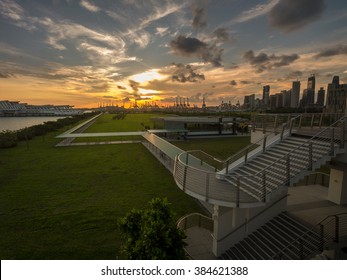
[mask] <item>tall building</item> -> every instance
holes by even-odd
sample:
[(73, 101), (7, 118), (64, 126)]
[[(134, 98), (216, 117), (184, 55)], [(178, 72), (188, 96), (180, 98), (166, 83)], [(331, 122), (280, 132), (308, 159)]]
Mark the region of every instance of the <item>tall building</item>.
[(347, 88), (347, 84), (340, 84), (339, 82), (339, 78), (338, 76), (334, 76), (332, 83), (329, 83), (327, 89), (327, 94), (326, 111), (329, 113), (346, 113), (346, 108)]
[(339, 76), (334, 76), (332, 82), (332, 84), (336, 87), (340, 86), (339, 85)]
[(264, 86), (263, 87), (263, 99), (262, 99), (264, 107), (268, 107), (269, 105), (270, 99), (269, 101), (270, 91), (270, 86), (268, 85)]
[(300, 87), (301, 84), (300, 81), (293, 81), (292, 85), (291, 96), (291, 102), (290, 107), (293, 108), (297, 108), (299, 105)]
[(323, 87), (322, 87), (318, 90), (317, 95), (317, 106), (323, 107), (324, 106), (325, 96), (325, 91)]
[(291, 90), (284, 90), (282, 91), (281, 92), (282, 96), (283, 94), (283, 98), (282, 107), (287, 108), (289, 108), (291, 105)]
[(313, 74), (308, 78), (307, 87), (306, 104), (306, 106), (310, 106), (309, 107), (314, 105), (315, 95), (315, 75)]
[(245, 96), (244, 99), (244, 108), (248, 109), (252, 109), (255, 108), (255, 94), (250, 94), (252, 95)]
[(304, 108), (307, 107), (307, 89), (304, 89), (303, 92), (302, 99), (301, 97), (300, 103), (300, 107)]

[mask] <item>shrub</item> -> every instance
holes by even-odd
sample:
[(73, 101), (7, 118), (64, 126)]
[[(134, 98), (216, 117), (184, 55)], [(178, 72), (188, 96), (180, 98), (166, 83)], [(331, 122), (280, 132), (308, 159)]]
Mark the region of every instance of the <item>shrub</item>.
[(0, 132), (0, 148), (9, 148), (17, 146), (17, 137), (16, 133), (8, 130)]

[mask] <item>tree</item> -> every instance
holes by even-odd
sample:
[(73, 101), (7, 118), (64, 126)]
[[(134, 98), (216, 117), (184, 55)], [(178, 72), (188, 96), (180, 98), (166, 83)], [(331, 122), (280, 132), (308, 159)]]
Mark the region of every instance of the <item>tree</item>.
[(184, 232), (180, 229), (177, 228), (173, 213), (170, 208), (167, 199), (154, 198), (149, 203), (149, 208), (145, 210), (134, 209), (123, 218), (119, 219), (119, 226), (126, 239), (125, 243), (122, 248), (125, 255), (128, 259), (143, 259), (147, 260), (160, 259), (184, 259), (185, 257), (184, 247), (186, 244), (183, 240), (185, 236)]

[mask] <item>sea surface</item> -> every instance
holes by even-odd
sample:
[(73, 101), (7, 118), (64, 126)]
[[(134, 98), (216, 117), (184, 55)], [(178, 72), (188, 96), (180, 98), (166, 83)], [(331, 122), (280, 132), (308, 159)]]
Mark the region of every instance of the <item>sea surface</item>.
[(41, 124), (48, 121), (55, 121), (61, 118), (66, 118), (64, 117), (0, 117), (0, 132), (4, 130), (11, 130), (13, 131), (39, 124)]

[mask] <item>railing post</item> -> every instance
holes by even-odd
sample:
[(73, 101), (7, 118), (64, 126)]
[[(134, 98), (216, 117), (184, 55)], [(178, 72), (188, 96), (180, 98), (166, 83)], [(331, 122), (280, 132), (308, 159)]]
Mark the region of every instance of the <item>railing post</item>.
[(226, 173), (224, 174), (228, 174), (229, 168), (229, 160), (227, 160), (226, 165)]
[(266, 202), (266, 172), (264, 171), (263, 170), (262, 179), (263, 195), (264, 195), (263, 202)]
[(274, 128), (274, 133), (277, 134), (277, 129), (278, 119), (278, 115), (275, 115)]
[(340, 139), (340, 148), (343, 149), (345, 144), (345, 121), (342, 121), (341, 124), (341, 130), (340, 134), (341, 132)]
[(303, 260), (304, 258), (304, 246), (303, 239), (301, 238), (299, 239), (300, 245), (300, 260)]
[(313, 169), (313, 154), (312, 150), (313, 150), (312, 146), (312, 142), (310, 140), (309, 145), (309, 163), (308, 168), (311, 172)]
[(178, 155), (176, 155), (175, 158), (173, 168), (173, 174), (175, 178), (176, 176), (176, 169), (177, 171), (176, 167)]
[(334, 154), (334, 139), (335, 141), (334, 136), (334, 127), (332, 127), (331, 130), (331, 144), (330, 155), (333, 156)]
[(265, 136), (263, 140), (263, 154), (265, 152), (266, 148), (266, 144), (267, 136)]
[(324, 113), (321, 113), (319, 125), (319, 127), (320, 129), (322, 125), (323, 117)]
[(314, 122), (314, 118), (315, 114), (312, 114), (311, 121), (311, 129), (313, 126)]
[(302, 119), (303, 115), (300, 115), (299, 124), (299, 130), (301, 127), (302, 123)]
[(287, 186), (290, 186), (290, 156), (288, 153), (286, 160), (286, 165), (287, 181)]
[(280, 136), (281, 143), (283, 140), (284, 133), (285, 127), (287, 125), (282, 125), (281, 138)]
[(184, 170), (183, 185), (183, 191), (185, 191), (186, 187), (186, 182), (187, 174), (187, 170), (188, 166), (186, 165), (184, 166)]
[(292, 133), (294, 119), (291, 119), (290, 121), (289, 134), (291, 137)]
[(206, 188), (205, 197), (205, 201), (208, 202), (209, 189), (210, 173), (206, 173)]
[(240, 179), (241, 178), (237, 177), (237, 183), (236, 198), (236, 205), (237, 209), (239, 207), (240, 191)]
[(186, 152), (186, 165), (188, 165), (188, 158), (189, 156), (188, 152)]
[(335, 217), (335, 237), (334, 241), (335, 243), (339, 243), (339, 225), (340, 227), (339, 222), (339, 218), (336, 214), (334, 217)]
[(243, 162), (247, 163), (248, 155), (248, 147), (245, 152), (245, 161)]
[(322, 251), (324, 250), (324, 225), (322, 224), (318, 225), (320, 226), (320, 249), (319, 247), (320, 251)]

